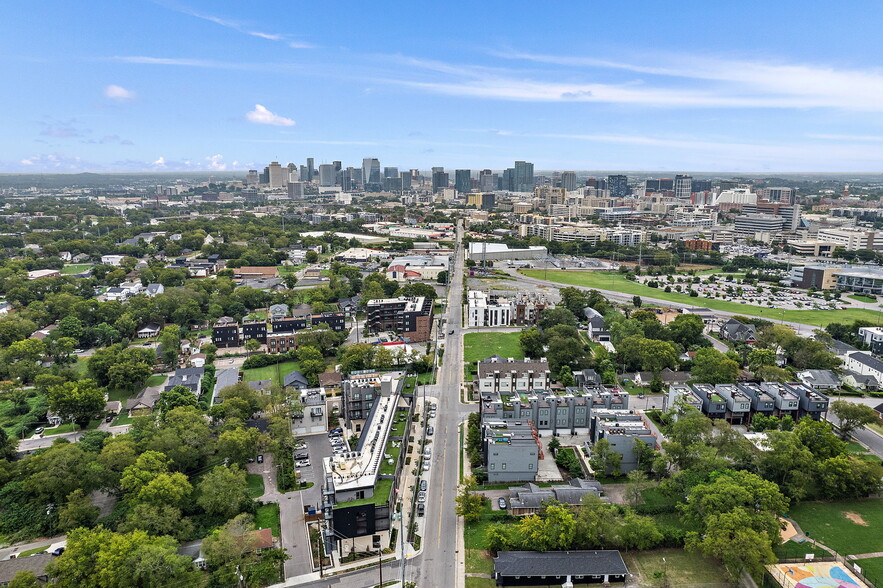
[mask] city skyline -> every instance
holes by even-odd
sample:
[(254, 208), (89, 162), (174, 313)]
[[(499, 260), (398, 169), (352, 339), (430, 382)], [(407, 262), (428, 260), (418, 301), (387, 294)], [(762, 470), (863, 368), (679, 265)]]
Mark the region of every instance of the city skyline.
[(868, 2), (809, 10), (795, 2), (710, 7), (693, 1), (662, 12), (655, 4), (554, 6), (538, 13), (534, 4), (490, 2), (468, 7), (469, 28), (449, 25), (468, 8), (457, 4), (406, 11), (392, 4), (342, 4), (328, 11), (295, 11), (283, 3), (266, 3), (260, 9), (200, 2), (138, 2), (99, 8), (58, 2), (19, 6), (3, 22), (3, 73), (15, 83), (5, 97), (4, 137), (0, 147), (0, 172), (161, 171), (225, 171), (261, 168), (269, 162), (316, 160), (316, 167), (339, 160), (354, 166), (367, 157), (401, 168), (504, 169), (516, 161), (531, 161), (537, 169), (581, 170), (598, 169), (670, 172), (876, 172), (883, 157), (883, 105), (876, 97), (883, 85), (876, 56), (883, 47), (873, 27), (882, 9)]

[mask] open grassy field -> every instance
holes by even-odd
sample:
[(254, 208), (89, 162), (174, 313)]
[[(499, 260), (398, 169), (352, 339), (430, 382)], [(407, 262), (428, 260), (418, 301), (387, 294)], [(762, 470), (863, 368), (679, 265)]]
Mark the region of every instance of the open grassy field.
[(271, 528), (273, 531), (273, 537), (281, 537), (280, 514), (278, 503), (271, 503), (258, 507), (255, 517), (255, 523), (257, 528)]
[(883, 535), (879, 531), (883, 526), (883, 499), (858, 500), (823, 502), (803, 502), (793, 507), (789, 514), (809, 536), (843, 555), (869, 553), (883, 551)]
[(263, 477), (259, 474), (247, 474), (247, 482), (249, 495), (253, 498), (258, 498), (264, 494), (264, 486)]
[(69, 265), (65, 265), (60, 271), (62, 274), (67, 275), (77, 274), (85, 271), (92, 267), (91, 264), (71, 264)]
[(483, 550), (467, 549), (466, 552), (466, 573), (478, 573), (493, 574), (493, 561), (489, 552)]
[(670, 586), (684, 586), (704, 584), (706, 586), (727, 586), (724, 570), (719, 563), (712, 559), (680, 549), (661, 549), (649, 551), (637, 551), (623, 552), (622, 555), (630, 572), (640, 576), (638, 585), (642, 587), (659, 587), (663, 574), (667, 574)]
[(862, 302), (871, 303), (877, 302), (877, 298), (869, 296), (860, 294), (853, 294), (846, 297)]
[(489, 357), (493, 355), (499, 355), (505, 358), (523, 359), (524, 355), (521, 349), (519, 341), (520, 333), (512, 333), (478, 332), (464, 334), (464, 360), (469, 364)]
[(547, 272), (543, 270), (520, 270), (525, 276), (566, 284), (613, 291), (659, 299), (745, 315), (762, 317), (771, 320), (782, 320), (823, 327), (832, 322), (849, 322), (859, 319), (877, 322), (881, 319), (881, 312), (865, 309), (827, 310), (785, 310), (740, 304), (736, 302), (728, 302), (713, 298), (695, 297), (674, 292), (667, 293), (661, 288), (652, 288), (625, 279), (621, 273), (606, 272), (551, 270)]
[(278, 371), (276, 364), (259, 368), (255, 368), (243, 370), (243, 381), (249, 381), (272, 380), (282, 385), (284, 376), (293, 371), (299, 369), (299, 363), (296, 361), (287, 361), (278, 364)]
[(863, 576), (878, 586), (881, 586), (883, 581), (883, 557), (876, 557), (857, 560), (856, 563), (861, 567)]

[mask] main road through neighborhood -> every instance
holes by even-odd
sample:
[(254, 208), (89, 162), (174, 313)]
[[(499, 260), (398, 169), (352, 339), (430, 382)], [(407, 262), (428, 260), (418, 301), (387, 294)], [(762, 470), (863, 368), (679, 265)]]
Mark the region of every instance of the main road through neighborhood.
[[(459, 482), (459, 465), (460, 451), (458, 426), (475, 407), (460, 402), (460, 387), (463, 380), (463, 341), (462, 302), (464, 263), (461, 242), (463, 230), (459, 225), (447, 297), (447, 324), (438, 327), (446, 332), (444, 353), (438, 372), (437, 383), (426, 387), (426, 396), (436, 397), (438, 406), (433, 445), (432, 483), (429, 487), (421, 553), (406, 561), (406, 581), (415, 582), (417, 586), (455, 588), (465, 584), (465, 556), (462, 546), (462, 531), (459, 529), (454, 500)], [(377, 585), (379, 576), (375, 566), (356, 572), (334, 576), (302, 585), (314, 588), (333, 586), (361, 588)], [(400, 578), (399, 562), (384, 564), (384, 581)]]

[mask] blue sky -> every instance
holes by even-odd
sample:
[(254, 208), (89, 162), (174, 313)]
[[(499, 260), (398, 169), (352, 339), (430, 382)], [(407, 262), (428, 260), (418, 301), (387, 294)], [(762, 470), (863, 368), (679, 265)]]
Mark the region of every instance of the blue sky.
[(879, 33), (883, 5), (876, 2), (598, 2), (593, 0), (547, 3), (517, 1), (408, 3), (370, 2), (188, 2), (127, 0), (123, 2), (34, 1), (17, 4), (0, 19), (0, 72), (5, 86), (0, 98), (0, 172), (260, 169), (270, 161), (304, 163), (307, 157), (359, 166), (363, 157), (379, 157), (381, 164), (425, 169), (434, 166), (502, 169), (518, 158), (534, 162), (537, 169), (775, 172), (882, 171), (883, 152), (883, 37)]

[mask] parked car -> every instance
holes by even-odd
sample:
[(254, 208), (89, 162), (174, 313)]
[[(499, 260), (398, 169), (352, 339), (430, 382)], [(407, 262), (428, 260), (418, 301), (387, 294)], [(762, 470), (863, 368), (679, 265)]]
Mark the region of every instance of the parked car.
[(429, 471), (430, 467), (430, 463), (429, 460), (425, 460), (423, 464), (423, 470), (425, 471)]
[(498, 500), (498, 504), (500, 509), (502, 510), (506, 510), (507, 508), (507, 504), (505, 498), (501, 497)]
[(343, 429), (341, 427), (337, 427), (337, 428), (332, 429), (328, 432), (331, 433), (337, 433), (341, 434), (343, 433)]
[(42, 427), (38, 427), (34, 430), (34, 434), (38, 434), (38, 435), (43, 433), (45, 429)]
[(295, 459), (298, 460), (308, 460), (309, 458), (309, 454), (305, 452), (295, 454)]
[(417, 508), (417, 515), (421, 517), (424, 516), (425, 512), (425, 507), (424, 503), (418, 503)]
[(430, 426), (427, 429), (427, 435), (432, 436), (434, 433), (434, 427)]
[(312, 463), (308, 460), (299, 460), (295, 462), (296, 467), (309, 467)]
[(264, 458), (263, 454), (259, 454), (257, 457), (257, 463), (259, 463), (259, 464), (264, 462)]
[(420, 490), (422, 491), (426, 491), (427, 489), (428, 484), (427, 480), (423, 479), (420, 483)]
[(426, 492), (422, 491), (420, 491), (419, 493), (418, 491), (417, 501), (421, 503), (425, 502), (426, 500)]
[(113, 421), (114, 415), (109, 415), (105, 417), (105, 422), (109, 423)]
[(54, 556), (58, 556), (62, 555), (65, 551), (65, 547), (59, 547), (57, 548), (50, 553)]
[(448, 333), (449, 335), (453, 335), (454, 333), (454, 329), (450, 329)]

